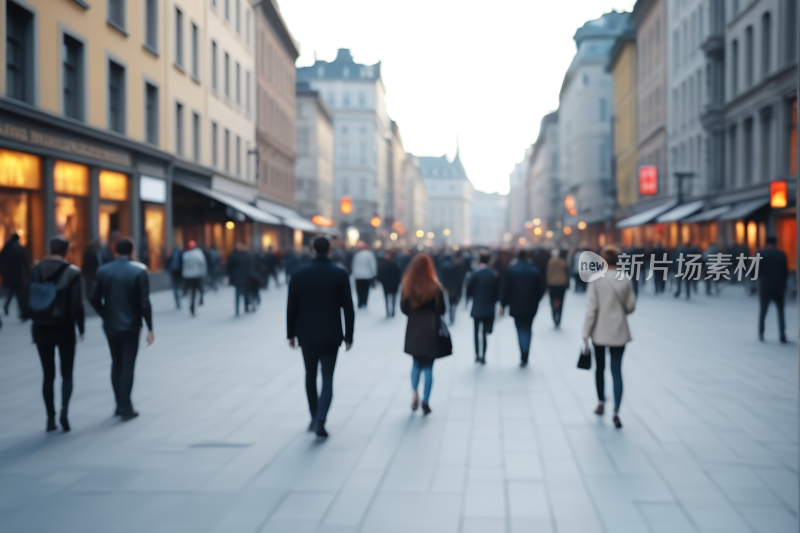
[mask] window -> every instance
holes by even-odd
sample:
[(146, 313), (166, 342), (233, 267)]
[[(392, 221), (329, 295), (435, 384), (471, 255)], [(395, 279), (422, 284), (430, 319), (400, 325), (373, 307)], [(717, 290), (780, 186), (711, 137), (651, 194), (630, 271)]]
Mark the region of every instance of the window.
[(793, 176), (797, 174), (798, 150), (798, 139), (797, 104), (798, 100), (795, 97), (787, 106), (788, 111), (790, 116), (788, 122), (790, 126), (788, 138), (789, 143), (788, 172)]
[(235, 71), (236, 93), (236, 100), (237, 104), (241, 104), (240, 77), (240, 64), (237, 62), (235, 66), (236, 67)]
[(62, 60), (63, 62), (63, 108), (65, 116), (79, 120), (84, 120), (84, 44), (68, 35), (64, 35)]
[(366, 103), (366, 98), (364, 93), (362, 92), (360, 93), (359, 94), (359, 107), (365, 107)]
[(230, 0), (225, 0), (225, 18), (228, 20), (230, 20)]
[(745, 34), (745, 45), (746, 49), (745, 52), (746, 56), (745, 58), (746, 66), (745, 64), (746, 85), (748, 88), (753, 86), (754, 82), (754, 53), (753, 30), (752, 26), (747, 26)]
[(108, 66), (108, 128), (119, 133), (124, 133), (125, 129), (124, 119), (125, 109), (125, 68), (113, 61), (109, 61)]
[(212, 121), (211, 126), (211, 149), (212, 167), (218, 167), (218, 127), (216, 123)]
[(226, 97), (230, 98), (230, 58), (228, 53), (224, 53), (224, 61), (225, 95)]
[(245, 83), (246, 105), (246, 110), (248, 114), (251, 112), (251, 94), (250, 89), (251, 83), (250, 78), (250, 74), (249, 70), (246, 74)]
[(317, 69), (317, 76), (321, 78), (324, 77), (324, 66), (319, 66)]
[(729, 128), (728, 136), (729, 138), (729, 148), (728, 152), (729, 156), (728, 167), (728, 173), (731, 178), (731, 183), (735, 185), (737, 182), (738, 167), (736, 157), (738, 153), (737, 134), (737, 127), (734, 125)]
[(787, 0), (786, 4), (787, 10), (785, 21), (785, 24), (786, 64), (793, 62), (797, 57), (797, 44), (798, 30), (796, 22), (797, 18), (797, 8), (798, 0)]
[(33, 43), (32, 39), (33, 31), (33, 14), (11, 2), (6, 2), (6, 96), (18, 100), (33, 104), (34, 85), (33, 81), (34, 65)]
[(583, 78), (583, 83), (584, 85), (588, 85), (589, 83), (589, 78), (587, 74), (584, 74), (582, 80)]
[(760, 129), (761, 138), (760, 155), (760, 177), (762, 181), (768, 181), (771, 177), (771, 161), (770, 154), (772, 146), (772, 108), (768, 107), (761, 110), (760, 116), (761, 120)]
[(753, 179), (753, 144), (754, 140), (753, 135), (753, 118), (747, 118), (744, 123), (743, 140), (744, 144), (743, 149), (743, 153), (744, 159), (743, 164), (744, 182), (747, 184), (752, 183)]
[(735, 96), (737, 95), (739, 91), (738, 87), (739, 77), (739, 52), (738, 41), (734, 40), (732, 43), (731, 66), (731, 77), (732, 95)]
[(606, 106), (607, 108), (607, 103), (605, 98), (601, 98), (599, 101), (599, 107), (600, 121), (604, 121), (603, 122), (607, 120), (607, 111)]
[(235, 155), (236, 159), (236, 175), (241, 177), (241, 139), (237, 134), (236, 139), (236, 151)]
[(175, 139), (176, 143), (176, 154), (183, 156), (183, 105), (179, 103), (176, 103), (176, 135)]
[(350, 95), (349, 93), (345, 93), (343, 97), (343, 106), (345, 107), (349, 107), (350, 105)]
[(765, 13), (762, 17), (762, 78), (766, 78), (769, 74), (771, 67), (771, 42), (772, 38), (771, 29), (771, 18), (770, 13)]
[(199, 162), (200, 158), (200, 117), (198, 113), (193, 113), (192, 120), (193, 139), (192, 140), (192, 156), (194, 160)]
[(335, 103), (335, 94), (334, 92), (330, 92), (329, 91), (327, 101), (328, 99), (328, 104), (330, 107), (334, 107)]
[(680, 63), (680, 35), (678, 31), (674, 31), (673, 34), (673, 68), (676, 72)]
[(359, 194), (361, 198), (366, 198), (367, 196), (367, 178), (365, 177), (360, 177), (359, 182)]
[(213, 90), (217, 91), (217, 46), (216, 42), (212, 40), (211, 45), (211, 75), (212, 79), (211, 81)]
[(241, 34), (240, 13), (241, 15), (240, 6), (240, 0), (236, 0), (235, 11), (236, 9), (236, 31)]
[(176, 41), (176, 57), (175, 61), (177, 65), (182, 66), (183, 64), (183, 39), (182, 32), (183, 14), (181, 10), (176, 8), (176, 31), (175, 35)]
[(225, 129), (224, 134), (224, 168), (226, 172), (230, 172), (230, 134), (229, 130)]
[(192, 22), (192, 76), (195, 78), (199, 78), (199, 68), (198, 31), (198, 27)]
[(113, 26), (123, 31), (125, 27), (125, 0), (107, 0), (107, 21)]
[(154, 145), (158, 145), (159, 119), (159, 113), (158, 88), (151, 84), (147, 83), (145, 89), (145, 141)]
[(246, 9), (245, 14), (245, 41), (247, 45), (250, 45), (250, 11)]
[(155, 53), (158, 48), (158, 0), (146, 0), (145, 9), (145, 22), (146, 26), (145, 31), (145, 46)]

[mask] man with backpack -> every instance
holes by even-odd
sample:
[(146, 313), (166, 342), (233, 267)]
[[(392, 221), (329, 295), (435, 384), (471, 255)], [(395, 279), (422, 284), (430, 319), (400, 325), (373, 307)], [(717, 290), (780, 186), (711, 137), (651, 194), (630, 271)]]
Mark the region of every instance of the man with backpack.
[(56, 430), (54, 398), (55, 364), (55, 351), (58, 347), (62, 380), (62, 408), (59, 422), (64, 432), (70, 431), (68, 416), (68, 406), (73, 387), (72, 378), (76, 344), (75, 327), (77, 326), (81, 341), (84, 336), (84, 313), (82, 297), (81, 270), (64, 259), (70, 246), (69, 242), (60, 236), (49, 241), (50, 255), (45, 256), (33, 269), (24, 300), (24, 317), (33, 319), (32, 335), (40, 357), (44, 375), (42, 391), (47, 412), (47, 432)]

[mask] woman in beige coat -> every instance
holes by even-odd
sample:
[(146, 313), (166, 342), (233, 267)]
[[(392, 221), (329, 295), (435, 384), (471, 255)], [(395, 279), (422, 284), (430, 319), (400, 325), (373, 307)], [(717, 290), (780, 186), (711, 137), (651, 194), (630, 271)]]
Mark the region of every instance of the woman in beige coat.
[(612, 246), (606, 246), (600, 254), (608, 264), (608, 268), (603, 277), (591, 282), (588, 287), (587, 310), (583, 330), (584, 350), (589, 350), (589, 337), (594, 345), (596, 365), (596, 385), (599, 404), (594, 413), (603, 415), (605, 398), (604, 387), (605, 354), (607, 346), (610, 353), (615, 404), (614, 423), (617, 428), (622, 427), (618, 414), (623, 388), (621, 369), (621, 361), (625, 346), (631, 339), (626, 316), (635, 310), (635, 296), (630, 279), (625, 275), (617, 276), (616, 263), (621, 250)]

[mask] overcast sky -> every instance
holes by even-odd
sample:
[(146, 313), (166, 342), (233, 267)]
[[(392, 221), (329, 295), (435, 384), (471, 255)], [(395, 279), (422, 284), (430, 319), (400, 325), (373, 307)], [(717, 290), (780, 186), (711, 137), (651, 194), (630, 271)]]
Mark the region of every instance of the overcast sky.
[(279, 0), (281, 11), (302, 52), (296, 66), (306, 66), (314, 63), (314, 53), (321, 60), (333, 61), (338, 48), (350, 48), (356, 62), (370, 64), (381, 61), (389, 115), (398, 123), (406, 151), (422, 156), (454, 155), (457, 135), (460, 139), (461, 159), (475, 188), (488, 192), (508, 192), (508, 176), (529, 145), (535, 141), (542, 115), (558, 108), (558, 96), (563, 77), (576, 50), (572, 37), (579, 26), (611, 10), (630, 11), (636, 0), (495, 0), (491, 2), (470, 0)]

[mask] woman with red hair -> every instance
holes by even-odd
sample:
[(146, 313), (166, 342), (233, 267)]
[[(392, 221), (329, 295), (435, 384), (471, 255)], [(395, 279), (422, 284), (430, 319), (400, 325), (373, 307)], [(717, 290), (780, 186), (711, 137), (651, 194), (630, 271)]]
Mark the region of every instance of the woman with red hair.
[(411, 381), (413, 393), (412, 411), (416, 411), (419, 405), (418, 387), (421, 373), (426, 374), (422, 404), (423, 415), (428, 415), (431, 411), (429, 404), (429, 399), (432, 386), (432, 368), (434, 360), (452, 354), (452, 349), (443, 349), (440, 341), (443, 325), (441, 317), (446, 309), (441, 285), (436, 275), (433, 264), (426, 254), (419, 254), (411, 260), (404, 277), (401, 304), (401, 311), (408, 316), (408, 321), (405, 342), (405, 352), (411, 355), (414, 359), (411, 375)]

